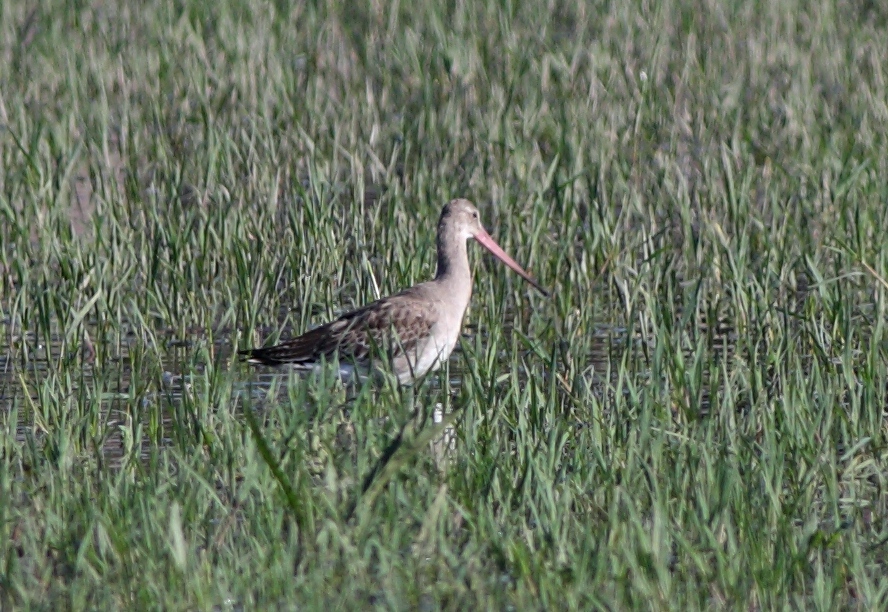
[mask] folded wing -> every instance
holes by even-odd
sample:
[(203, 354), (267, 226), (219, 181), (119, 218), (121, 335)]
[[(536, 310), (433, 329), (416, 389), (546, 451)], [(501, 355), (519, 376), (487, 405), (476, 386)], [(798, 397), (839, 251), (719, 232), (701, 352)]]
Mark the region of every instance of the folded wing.
[(401, 293), (372, 303), (357, 310), (350, 312), (331, 322), (311, 330), (302, 335), (274, 346), (240, 351), (249, 362), (273, 366), (277, 365), (312, 366), (324, 360), (331, 361), (336, 355), (341, 360), (350, 360), (362, 365), (368, 361), (373, 350), (378, 350), (392, 359), (405, 354), (412, 359), (429, 337), (435, 319), (431, 305), (424, 301), (412, 299), (411, 289)]

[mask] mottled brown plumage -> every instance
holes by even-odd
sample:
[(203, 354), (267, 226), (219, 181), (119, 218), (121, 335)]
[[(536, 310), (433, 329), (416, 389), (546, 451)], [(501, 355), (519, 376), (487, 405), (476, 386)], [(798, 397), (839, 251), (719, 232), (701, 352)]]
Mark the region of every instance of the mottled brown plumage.
[(402, 385), (411, 383), (431, 369), (437, 369), (453, 350), (461, 330), (462, 319), (471, 297), (471, 275), (467, 257), (466, 240), (474, 238), (542, 292), (547, 293), (491, 239), (480, 223), (477, 209), (467, 200), (457, 199), (444, 206), (438, 226), (438, 264), (435, 279), (415, 286), (346, 314), (335, 320), (275, 346), (241, 351), (249, 362), (271, 366), (288, 365), (299, 368), (312, 368), (324, 361), (331, 362), (338, 360), (344, 364), (367, 368), (374, 352), (387, 356), (388, 364)]
[(313, 329), (300, 336), (271, 347), (254, 349), (243, 352), (255, 361), (267, 365), (279, 365), (303, 363), (313, 365), (324, 359), (331, 361), (345, 347), (347, 356), (359, 362), (363, 362), (369, 359), (373, 350), (380, 349), (395, 357), (413, 350), (427, 337), (434, 323), (434, 311), (421, 303), (411, 299), (416, 291), (412, 288), (382, 299), (350, 312), (331, 322)]

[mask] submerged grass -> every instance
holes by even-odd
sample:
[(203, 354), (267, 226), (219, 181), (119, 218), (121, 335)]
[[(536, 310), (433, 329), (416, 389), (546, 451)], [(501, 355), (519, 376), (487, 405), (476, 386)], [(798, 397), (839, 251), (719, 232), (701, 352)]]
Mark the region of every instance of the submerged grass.
[[(173, 608), (332, 606), (659, 609), (883, 609), (888, 605), (887, 278), (888, 182), (887, 14), (879, 3), (845, 1), (568, 3), (425, 3), (360, 6), (333, 0), (317, 3), (0, 3), (0, 426), (0, 607)], [(445, 200), (459, 195), (476, 201), (500, 242), (555, 292), (547, 301), (475, 249), (476, 284), (465, 337), (451, 372), (413, 390), (385, 384), (349, 390), (326, 378), (261, 380), (231, 358), (232, 350), (294, 332), (433, 274), (434, 220)], [(437, 442), (436, 407), (455, 428)]]

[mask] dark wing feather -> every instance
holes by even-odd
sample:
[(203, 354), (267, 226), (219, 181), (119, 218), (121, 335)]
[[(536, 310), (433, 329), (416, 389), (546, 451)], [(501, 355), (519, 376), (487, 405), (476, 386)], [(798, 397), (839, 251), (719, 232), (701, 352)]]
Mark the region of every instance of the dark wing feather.
[(415, 349), (419, 342), (428, 337), (435, 320), (432, 306), (414, 297), (412, 289), (380, 300), (348, 313), (333, 321), (309, 331), (302, 335), (274, 346), (240, 351), (249, 361), (266, 365), (311, 365), (319, 362), (323, 359), (330, 360), (338, 353), (340, 358), (361, 362), (366, 362), (374, 348), (381, 350), (392, 358)]

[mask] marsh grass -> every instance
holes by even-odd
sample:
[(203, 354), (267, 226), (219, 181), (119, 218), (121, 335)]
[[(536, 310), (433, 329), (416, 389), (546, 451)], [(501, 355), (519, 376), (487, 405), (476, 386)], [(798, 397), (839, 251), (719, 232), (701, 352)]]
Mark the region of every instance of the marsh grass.
[[(888, 15), (879, 3), (835, 2), (425, 3), (361, 6), (331, 1), (305, 4), (203, 3), (0, 3), (0, 425), (0, 608), (251, 608), (286, 607), (708, 609), (884, 609), (888, 604), (888, 451), (886, 445), (887, 93)], [(474, 247), (475, 292), (461, 349), (448, 372), (412, 390), (384, 384), (347, 389), (333, 378), (260, 375), (232, 359), (233, 350), (298, 332), (355, 306), (433, 275), (434, 222), (444, 201), (460, 195), (476, 200), (499, 242), (554, 292), (546, 301)]]

